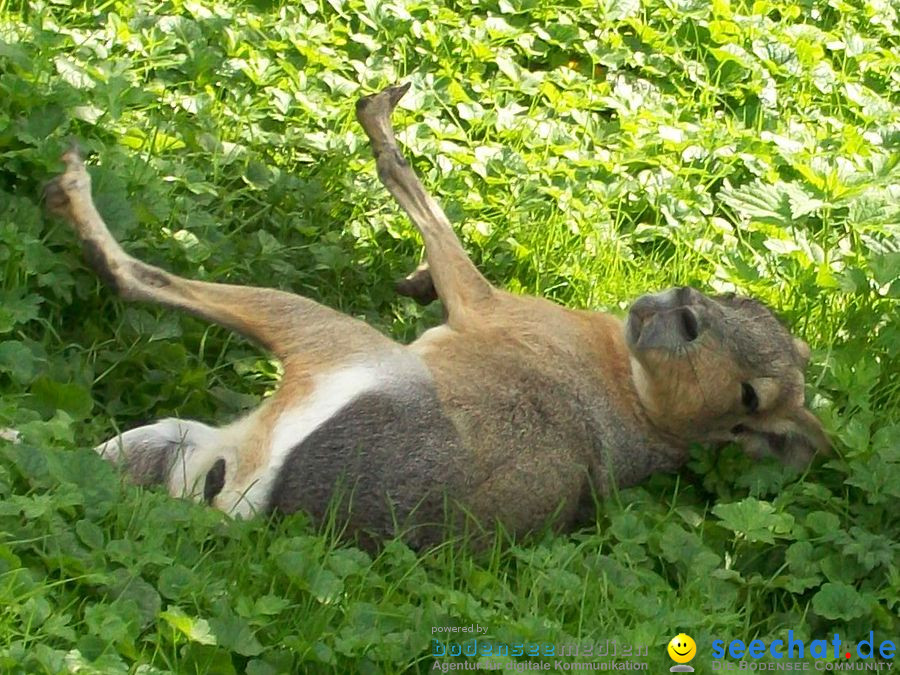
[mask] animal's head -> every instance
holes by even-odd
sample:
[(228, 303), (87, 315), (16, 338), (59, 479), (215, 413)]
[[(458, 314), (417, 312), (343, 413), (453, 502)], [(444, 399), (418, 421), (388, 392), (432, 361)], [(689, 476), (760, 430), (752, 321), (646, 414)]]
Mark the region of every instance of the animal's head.
[(804, 371), (810, 352), (806, 343), (791, 336), (767, 308), (755, 300), (730, 294), (710, 298), (691, 288), (685, 287), (640, 297), (630, 309), (625, 329), (636, 390), (652, 422), (661, 430), (685, 441), (708, 442), (738, 441), (753, 458), (770, 453), (790, 465), (805, 467), (816, 451), (827, 453), (831, 446), (818, 419), (804, 406)]

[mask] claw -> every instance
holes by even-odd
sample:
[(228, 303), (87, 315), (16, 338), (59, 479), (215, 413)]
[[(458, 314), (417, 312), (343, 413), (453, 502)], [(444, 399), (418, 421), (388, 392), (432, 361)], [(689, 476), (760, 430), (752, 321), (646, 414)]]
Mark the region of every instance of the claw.
[(400, 85), (395, 85), (387, 88), (377, 93), (363, 97), (357, 101), (356, 106), (357, 116), (362, 124), (362, 116), (375, 116), (379, 114), (384, 114), (389, 115), (403, 96), (411, 87), (411, 83), (407, 83)]

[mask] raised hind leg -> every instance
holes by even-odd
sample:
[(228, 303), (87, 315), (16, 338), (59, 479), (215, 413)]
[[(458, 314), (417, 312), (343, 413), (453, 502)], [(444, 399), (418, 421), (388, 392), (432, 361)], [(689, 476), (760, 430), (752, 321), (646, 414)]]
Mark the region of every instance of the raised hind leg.
[[(278, 290), (187, 280), (137, 260), (123, 250), (99, 215), (91, 196), (90, 178), (78, 153), (73, 150), (64, 154), (65, 172), (48, 184), (44, 195), (49, 209), (70, 223), (83, 245), (85, 257), (104, 281), (126, 299), (160, 303), (233, 329), (271, 351), (284, 364), (285, 374), (281, 388), (266, 404), (233, 425), (217, 430), (195, 422), (170, 420), (129, 432), (100, 446), (100, 450), (121, 463), (137, 483), (166, 483), (173, 495), (195, 495), (220, 458), (225, 460), (228, 500), (216, 505), (229, 510), (271, 464), (269, 435), (282, 411), (300, 404), (327, 373), (353, 365), (381, 361), (402, 348), (367, 324), (303, 297)], [(245, 512), (257, 509), (257, 502), (242, 507)], [(184, 469), (180, 478), (177, 473), (179, 465)]]
[(334, 364), (377, 350), (395, 347), (393, 342), (365, 323), (301, 296), (278, 290), (198, 281), (182, 278), (137, 260), (125, 252), (109, 231), (93, 203), (89, 176), (77, 151), (71, 150), (63, 156), (66, 171), (47, 185), (44, 198), (50, 211), (68, 221), (81, 241), (85, 257), (102, 279), (125, 299), (149, 301), (176, 308), (231, 329), (253, 340), (271, 352), (284, 363), (285, 369), (298, 374), (321, 371)]

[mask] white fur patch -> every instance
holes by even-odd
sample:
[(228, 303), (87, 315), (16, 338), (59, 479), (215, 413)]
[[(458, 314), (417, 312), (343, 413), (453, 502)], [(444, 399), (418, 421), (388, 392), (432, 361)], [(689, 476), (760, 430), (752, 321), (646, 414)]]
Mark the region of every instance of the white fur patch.
[(320, 375), (311, 394), (298, 407), (287, 410), (279, 416), (272, 431), (268, 464), (258, 474), (242, 484), (249, 485), (245, 493), (236, 496), (238, 501), (231, 509), (232, 514), (248, 517), (264, 508), (273, 484), (290, 452), (308, 436), (362, 393), (378, 388), (380, 378), (378, 370), (374, 365), (357, 365)]
[(178, 451), (169, 474), (168, 489), (170, 494), (195, 499), (202, 497), (206, 476), (216, 460), (222, 457), (228, 462), (232, 460), (233, 455), (222, 446), (223, 439), (219, 430), (196, 422), (190, 422), (190, 427), (183, 421), (179, 421), (178, 434)]
[(169, 418), (153, 424), (135, 428), (115, 437), (96, 447), (95, 451), (103, 457), (117, 464), (123, 462), (130, 455), (161, 447), (176, 447), (176, 454), (169, 457), (171, 465), (166, 486), (170, 494), (177, 497), (197, 498), (201, 496), (206, 474), (219, 457), (231, 458), (222, 445), (222, 436), (220, 430), (195, 421)]
[(441, 325), (431, 328), (422, 333), (409, 347), (410, 351), (416, 354), (423, 354), (452, 335), (454, 331), (446, 323)]
[(20, 442), (21, 438), (19, 432), (15, 429), (3, 427), (4, 428), (0, 428), (0, 439), (2, 439), (14, 443)]

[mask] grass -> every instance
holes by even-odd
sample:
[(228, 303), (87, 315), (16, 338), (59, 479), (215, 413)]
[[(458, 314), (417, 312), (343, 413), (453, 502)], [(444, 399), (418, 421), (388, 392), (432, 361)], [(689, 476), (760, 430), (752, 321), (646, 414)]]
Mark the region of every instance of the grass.
[[(845, 640), (900, 638), (900, 410), (898, 298), (900, 294), (900, 66), (897, 6), (874, 0), (788, 2), (505, 0), (235, 2), (231, 1), (0, 2), (0, 425), (22, 429), (23, 445), (0, 444), (0, 671), (12, 673), (173, 673), (422, 672), (457, 662), (557, 662), (551, 656), (432, 658), (435, 627), (479, 625), (491, 644), (603, 644), (647, 646), (650, 670), (669, 668), (664, 644), (682, 630), (697, 640), (697, 672), (709, 672), (712, 640), (826, 639), (835, 631)], [(70, 232), (40, 215), (40, 185), (59, 170), (58, 155), (73, 136), (93, 153), (95, 195), (108, 223), (133, 254), (185, 276), (288, 288), (363, 318), (403, 341), (440, 321), (439, 308), (422, 309), (393, 295), (392, 282), (417, 264), (421, 248), (409, 224), (376, 181), (368, 147), (351, 114), (356, 97), (401, 79), (414, 83), (397, 123), (417, 170), (445, 207), (485, 275), (508, 289), (547, 296), (570, 306), (621, 311), (642, 292), (679, 284), (749, 293), (767, 302), (814, 348), (808, 376), (810, 403), (836, 443), (836, 455), (799, 475), (771, 462), (753, 463), (732, 447), (717, 453), (698, 447), (680, 475), (660, 476), (598, 504), (596, 526), (567, 536), (542, 535), (472, 555), (447, 546), (417, 555), (397, 541), (370, 555), (315, 529), (302, 513), (270, 523), (232, 521), (205, 508), (127, 485), (87, 449), (120, 429), (169, 414), (220, 423), (239, 415), (277, 385), (279, 366), (223, 330), (153, 307), (120, 303), (85, 266)]]

